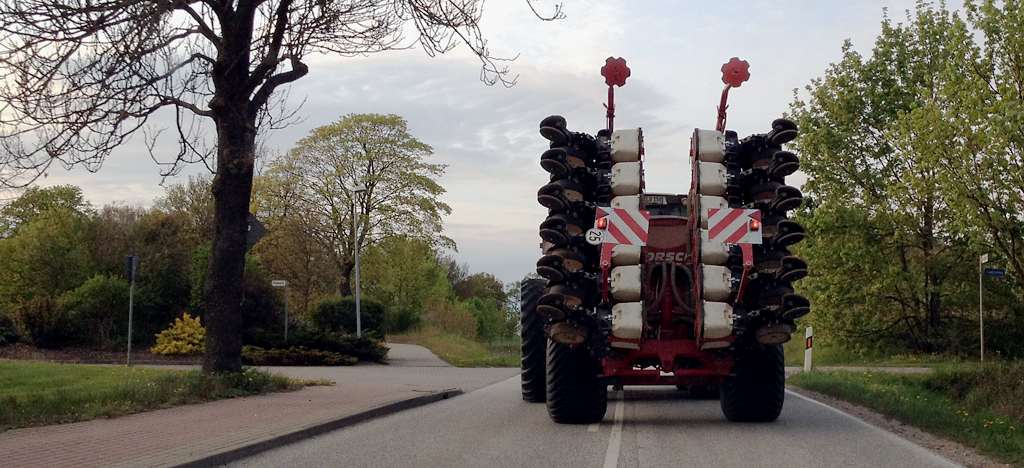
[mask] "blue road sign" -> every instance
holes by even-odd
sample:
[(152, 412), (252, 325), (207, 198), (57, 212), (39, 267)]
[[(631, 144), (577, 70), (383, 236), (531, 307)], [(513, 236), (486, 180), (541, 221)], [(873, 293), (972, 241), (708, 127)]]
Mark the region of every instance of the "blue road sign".
[(1000, 278), (1005, 277), (1006, 271), (1005, 269), (991, 268), (984, 268), (984, 275), (991, 277)]

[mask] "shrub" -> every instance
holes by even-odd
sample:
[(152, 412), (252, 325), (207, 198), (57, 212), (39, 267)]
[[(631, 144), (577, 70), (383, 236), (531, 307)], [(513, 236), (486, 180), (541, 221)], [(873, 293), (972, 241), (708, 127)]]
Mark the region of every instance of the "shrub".
[(12, 344), (17, 342), (19, 337), (14, 320), (5, 313), (0, 310), (0, 346)]
[(403, 308), (388, 308), (385, 312), (385, 317), (383, 327), (384, 331), (388, 333), (399, 333), (407, 331), (418, 326), (421, 322), (421, 318), (418, 312), (415, 310)]
[(170, 355), (189, 355), (198, 354), (204, 351), (205, 330), (198, 317), (192, 317), (186, 311), (181, 318), (176, 319), (173, 325), (156, 336), (156, 344), (149, 350), (155, 354)]
[(105, 275), (95, 275), (77, 288), (62, 295), (59, 301), (59, 306), (66, 311), (78, 335), (78, 341), (108, 348), (125, 339), (127, 333), (129, 286), (125, 280)]
[(353, 365), (358, 362), (358, 358), (340, 353), (311, 349), (295, 346), (284, 349), (268, 349), (252, 346), (243, 346), (242, 357), (244, 363), (250, 365), (305, 365), (309, 366), (318, 365), (336, 366)]
[[(344, 332), (352, 333), (356, 331), (355, 300), (350, 297), (343, 298), (336, 296), (321, 299), (314, 307), (311, 313), (310, 318), (315, 328), (320, 331), (333, 333)], [(384, 322), (385, 312), (384, 307), (379, 303), (373, 301), (361, 300), (360, 307), (360, 319), (363, 332), (368, 330), (381, 331), (381, 326)]]
[(497, 338), (503, 334), (506, 330), (503, 312), (498, 306), (493, 299), (487, 299), (475, 297), (464, 302), (465, 307), (469, 309), (476, 321), (477, 327), (476, 326), (477, 334), (481, 339), (490, 340)]
[(43, 295), (39, 295), (23, 302), (15, 308), (15, 319), (23, 332), (35, 346), (42, 348), (56, 348), (71, 343), (76, 335), (74, 328), (67, 314), (53, 298)]
[(425, 306), (425, 318), (428, 323), (433, 325), (445, 332), (456, 334), (460, 336), (472, 339), (477, 338), (477, 323), (476, 319), (471, 312), (459, 304), (450, 302), (444, 299), (431, 298), (426, 301)]
[(286, 343), (280, 333), (255, 333), (248, 338), (246, 344), (268, 349), (275, 348), (301, 347), (310, 349), (326, 351), (352, 356), (364, 361), (384, 362), (389, 349), (379, 341), (369, 336), (358, 337), (336, 333), (329, 333), (312, 330), (305, 326), (299, 325), (290, 330), (289, 339)]

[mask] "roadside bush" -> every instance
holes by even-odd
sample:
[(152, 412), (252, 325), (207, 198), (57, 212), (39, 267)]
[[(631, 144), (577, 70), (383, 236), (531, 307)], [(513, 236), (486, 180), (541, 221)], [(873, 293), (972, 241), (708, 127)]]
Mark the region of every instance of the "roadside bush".
[(268, 349), (282, 349), (292, 347), (301, 347), (309, 349), (325, 351), (353, 356), (363, 361), (383, 362), (387, 356), (388, 348), (378, 340), (368, 336), (359, 337), (337, 333), (330, 333), (311, 330), (308, 326), (298, 325), (290, 330), (288, 342), (284, 342), (283, 337), (280, 333), (255, 333), (248, 338), (245, 344)]
[(342, 366), (353, 365), (358, 362), (358, 358), (340, 353), (311, 349), (295, 346), (284, 349), (268, 349), (252, 346), (244, 346), (242, 352), (243, 362), (248, 365), (282, 365), (315, 366), (319, 365), (334, 366)]
[(34, 345), (41, 348), (57, 348), (69, 344), (73, 341), (76, 334), (68, 314), (61, 308), (57, 301), (49, 296), (39, 295), (20, 303), (15, 310), (15, 319), (23, 333), (27, 336)]
[(385, 316), (383, 330), (387, 333), (401, 333), (417, 327), (421, 322), (421, 318), (417, 311), (403, 308), (390, 308), (385, 310)]
[(201, 353), (204, 349), (205, 329), (201, 324), (198, 317), (192, 317), (186, 311), (181, 318), (176, 319), (173, 325), (156, 336), (156, 344), (149, 350), (155, 354), (168, 355), (192, 355)]
[(14, 320), (5, 313), (0, 310), (0, 346), (12, 344), (17, 342), (19, 337)]
[(62, 295), (58, 304), (67, 314), (69, 319), (74, 326), (79, 342), (109, 348), (126, 338), (127, 330), (129, 285), (125, 280), (105, 275), (95, 275), (77, 288)]
[(487, 299), (475, 297), (464, 302), (465, 307), (469, 309), (476, 321), (477, 326), (476, 328), (478, 337), (484, 340), (492, 340), (499, 337), (505, 332), (506, 328), (502, 310), (498, 306), (493, 299)]
[(446, 299), (430, 298), (425, 303), (425, 321), (445, 332), (456, 334), (463, 337), (473, 339), (477, 338), (477, 322), (472, 313), (460, 304), (450, 302)]
[[(332, 296), (320, 300), (314, 307), (310, 315), (310, 319), (315, 328), (320, 331), (334, 333), (343, 332), (354, 333), (356, 329), (355, 300), (351, 297), (344, 297)], [(385, 313), (384, 306), (375, 301), (361, 300), (360, 307), (361, 325), (364, 332), (368, 330), (380, 332), (384, 321)]]

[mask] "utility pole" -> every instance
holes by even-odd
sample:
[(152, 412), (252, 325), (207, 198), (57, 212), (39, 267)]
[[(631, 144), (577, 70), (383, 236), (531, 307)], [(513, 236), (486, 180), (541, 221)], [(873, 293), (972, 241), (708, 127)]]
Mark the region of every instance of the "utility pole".
[(288, 309), (288, 284), (286, 280), (271, 280), (271, 286), (275, 288), (284, 288), (284, 341), (287, 342), (288, 340), (289, 320)]
[(979, 326), (980, 348), (980, 361), (984, 363), (984, 348), (985, 350), (984, 339), (983, 292), (983, 266), (988, 260), (988, 254), (984, 254), (979, 257), (979, 276), (978, 274), (979, 282)]
[(354, 278), (356, 318), (356, 328), (357, 338), (362, 336), (361, 324), (360, 289), (360, 239), (358, 230), (356, 206), (356, 196), (364, 193), (367, 189), (365, 185), (361, 183), (355, 183), (350, 189), (352, 193), (351, 199), (352, 211), (352, 223), (354, 259)]
[(132, 364), (131, 360), (132, 342), (133, 318), (133, 298), (135, 278), (138, 267), (138, 255), (131, 255), (127, 257), (126, 272), (130, 283), (129, 296), (129, 310), (128, 323), (127, 346), (126, 365), (130, 367)]

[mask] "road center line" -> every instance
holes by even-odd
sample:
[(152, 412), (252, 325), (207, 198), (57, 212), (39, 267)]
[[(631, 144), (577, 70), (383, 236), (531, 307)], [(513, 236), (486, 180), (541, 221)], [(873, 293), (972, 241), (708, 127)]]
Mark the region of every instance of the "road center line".
[(604, 462), (604, 468), (616, 468), (618, 461), (621, 448), (622, 430), (624, 415), (624, 391), (620, 389), (617, 393), (617, 401), (614, 413), (614, 420), (611, 432), (610, 439)]

